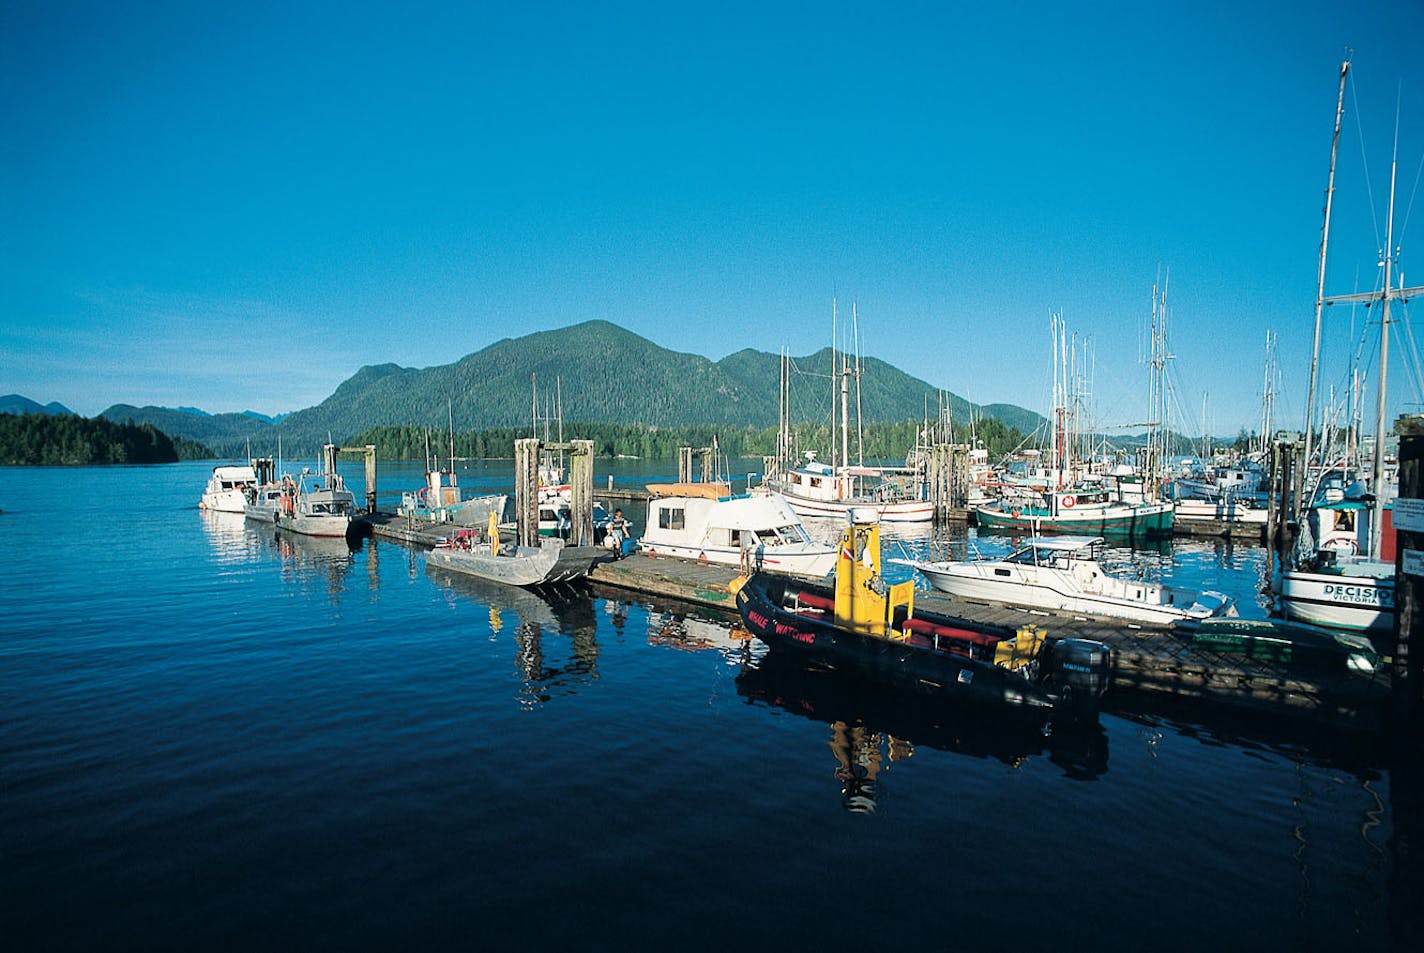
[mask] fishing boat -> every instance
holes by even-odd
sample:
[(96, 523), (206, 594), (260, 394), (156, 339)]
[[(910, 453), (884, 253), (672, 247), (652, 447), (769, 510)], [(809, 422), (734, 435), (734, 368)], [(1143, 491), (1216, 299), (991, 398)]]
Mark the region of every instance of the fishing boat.
[(1357, 483), (1344, 490), (1330, 488), (1318, 493), (1307, 512), (1305, 538), (1313, 540), (1306, 555), (1297, 554), (1293, 566), (1281, 572), (1278, 583), (1282, 613), (1289, 619), (1359, 632), (1392, 630), (1395, 623), (1395, 562), (1375, 540), (1373, 514), (1378, 502)]
[(1026, 486), (1009, 487), (1000, 499), (970, 508), (979, 527), (994, 531), (1035, 534), (1046, 532), (1079, 535), (1123, 536), (1151, 538), (1171, 535), (1174, 519), (1173, 505), (1170, 501), (1126, 502), (1114, 499), (1114, 492), (1106, 487), (1092, 487), (1037, 490)]
[(1100, 561), (1104, 538), (1064, 536), (1031, 539), (1004, 559), (951, 561), (890, 560), (915, 567), (935, 589), (959, 598), (1051, 611), (1073, 613), (1162, 625), (1187, 620), (1236, 615), (1234, 599), (1215, 591), (1198, 592), (1108, 573)]
[(265, 483), (247, 488), (243, 511), (248, 519), (260, 522), (275, 523), (278, 511), (282, 506), (282, 498), (285, 493), (295, 497), (295, 483), (289, 475), (284, 475), (281, 480)]
[(521, 546), (502, 543), (496, 518), (491, 516), (489, 526), (483, 533), (474, 529), (461, 529), (428, 552), (427, 565), (513, 586), (536, 587), (586, 577), (596, 563), (612, 558), (608, 550), (598, 546), (568, 546), (563, 539), (555, 537), (540, 538), (538, 546)]
[[(858, 353), (853, 365), (848, 355), (832, 348), (832, 377), (837, 400), (832, 401), (831, 464), (818, 461), (814, 450), (803, 452), (804, 464), (799, 465), (791, 444), (790, 375), (793, 367), (790, 358), (783, 354), (780, 375), (778, 442), (774, 465), (768, 466), (764, 482), (769, 490), (782, 496), (797, 514), (807, 517), (830, 517), (845, 521), (852, 509), (873, 510), (881, 522), (928, 523), (934, 520), (934, 502), (928, 498), (927, 487), (915, 467), (867, 466), (858, 450), (856, 463), (851, 465), (850, 430), (850, 380), (854, 376), (856, 415), (859, 422), (861, 365)], [(833, 298), (833, 326), (837, 309)]]
[(1341, 65), (1337, 108), (1319, 256), (1315, 322), (1305, 434), (1305, 462), (1307, 470), (1315, 464), (1311, 450), (1323, 307), (1339, 303), (1380, 304), (1380, 337), (1374, 448), (1369, 489), (1351, 501), (1347, 491), (1330, 492), (1328, 486), (1311, 493), (1306, 522), (1313, 532), (1304, 535), (1293, 565), (1280, 572), (1277, 582), (1281, 612), (1290, 619), (1356, 631), (1383, 631), (1395, 627), (1395, 564), (1385, 553), (1393, 537), (1385, 529), (1386, 496), (1384, 446), (1391, 305), (1424, 294), (1424, 286), (1395, 287), (1395, 274), (1399, 267), (1393, 229), (1397, 160), (1392, 160), (1385, 249), (1380, 265), (1381, 283), (1377, 291), (1327, 297), (1324, 292), (1336, 160), (1350, 61)]
[(832, 467), (815, 459), (814, 451), (807, 451), (805, 465), (779, 470), (768, 482), (769, 489), (783, 497), (797, 514), (810, 517), (831, 517), (843, 521), (852, 508), (872, 509), (883, 522), (925, 523), (933, 520), (934, 506), (932, 501), (916, 498), (902, 481), (894, 479), (894, 471), (906, 469), (862, 466)]
[(769, 571), (824, 577), (836, 568), (836, 547), (814, 542), (793, 509), (779, 495), (766, 493), (733, 495), (729, 483), (699, 483), (648, 484), (647, 489), (650, 494), (644, 532), (637, 546), (644, 553), (732, 565), (748, 564)]
[(397, 508), (397, 515), (417, 522), (446, 523), (462, 526), (481, 526), (487, 523), (492, 512), (501, 519), (508, 499), (507, 494), (490, 494), (465, 498), (454, 471), (433, 467), (425, 473), (425, 484), (417, 490), (404, 492)]
[(298, 478), (283, 480), (283, 491), (279, 493), (274, 522), (278, 528), (309, 536), (343, 537), (347, 535), (355, 509), (355, 495), (345, 488), (343, 479), (336, 473), (327, 474), (324, 480), (304, 470)]
[(200, 500), (199, 508), (206, 511), (236, 513), (243, 513), (247, 490), (258, 485), (259, 477), (253, 464), (241, 465), (222, 465), (214, 467)]
[(880, 527), (854, 513), (839, 543), (834, 588), (794, 577), (754, 572), (737, 589), (737, 605), (749, 631), (775, 651), (800, 654), (834, 666), (847, 665), (912, 692), (1041, 711), (1049, 716), (1094, 714), (1111, 672), (1111, 651), (1104, 643), (1080, 639), (1052, 639), (1042, 627), (1025, 626), (1015, 630), (915, 610), (913, 580), (887, 586), (880, 575)]

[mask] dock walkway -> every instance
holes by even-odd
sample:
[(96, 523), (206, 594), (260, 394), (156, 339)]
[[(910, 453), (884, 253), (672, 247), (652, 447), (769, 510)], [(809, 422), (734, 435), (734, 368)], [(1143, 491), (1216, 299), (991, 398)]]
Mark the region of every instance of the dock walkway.
[[(1314, 719), (1327, 724), (1373, 729), (1379, 726), (1391, 690), (1385, 674), (1346, 673), (1305, 676), (1284, 665), (1195, 647), (1170, 628), (1012, 608), (954, 599), (939, 593), (916, 591), (914, 604), (935, 612), (1013, 628), (1027, 624), (1044, 626), (1054, 636), (1094, 639), (1110, 646), (1115, 656), (1111, 691), (1162, 695), (1242, 709)], [(637, 554), (595, 567), (591, 580), (603, 585), (737, 613), (735, 602), (727, 587), (738, 574), (731, 567)]]

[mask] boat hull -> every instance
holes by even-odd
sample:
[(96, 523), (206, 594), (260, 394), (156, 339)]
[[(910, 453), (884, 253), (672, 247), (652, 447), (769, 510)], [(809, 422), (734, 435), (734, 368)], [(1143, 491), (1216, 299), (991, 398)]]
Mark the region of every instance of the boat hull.
[(314, 537), (342, 538), (346, 536), (351, 523), (349, 515), (336, 515), (288, 514), (277, 512), (273, 516), (277, 527), (291, 532)]
[[(1148, 624), (1166, 625), (1192, 618), (1204, 618), (1226, 609), (1230, 602), (1221, 597), (1222, 603), (1209, 606), (1199, 603), (1196, 595), (1149, 583), (1127, 583), (1123, 598), (1091, 593), (1073, 587), (1071, 579), (1053, 571), (1036, 571), (1036, 567), (997, 567), (995, 563), (982, 566), (969, 564), (955, 569), (938, 568), (924, 563), (914, 563), (915, 567), (928, 579), (933, 588), (957, 598), (1119, 619)], [(1010, 575), (992, 575), (996, 567)]]
[[(856, 633), (836, 626), (828, 616), (816, 617), (784, 608), (786, 578), (757, 572), (737, 592), (738, 608), (750, 632), (776, 651), (813, 658), (829, 664), (852, 666), (871, 677), (914, 693), (1025, 710), (1040, 710), (1046, 715), (1070, 711), (1073, 692), (1062, 686), (1053, 687), (1027, 677), (1021, 669), (1008, 669), (954, 650), (927, 647), (896, 639)], [(955, 628), (973, 627), (975, 631), (998, 638), (1012, 635), (1010, 631), (921, 613), (914, 618)], [(817, 587), (801, 587), (800, 592), (814, 594), (820, 603), (835, 598), (830, 590)]]
[[(751, 555), (757, 569), (768, 571), (815, 577), (826, 577), (834, 572), (837, 556), (835, 550), (798, 553), (769, 548), (763, 552), (753, 551)], [(653, 556), (667, 556), (699, 562), (707, 562), (737, 567), (742, 564), (742, 550), (731, 547), (698, 547), (661, 543), (650, 544), (643, 541), (638, 544), (639, 551)]]
[(1027, 507), (1009, 510), (997, 503), (973, 508), (978, 526), (986, 529), (1030, 533), (1050, 532), (1088, 535), (1153, 537), (1170, 535), (1173, 524), (1173, 509), (1170, 503), (1095, 508), (1052, 514), (1043, 508)]
[(532, 587), (585, 578), (596, 564), (613, 557), (604, 547), (566, 547), (560, 539), (543, 539), (539, 547), (506, 546), (496, 555), (491, 553), (488, 545), (477, 545), (470, 549), (436, 548), (427, 555), (428, 565), (514, 586)]
[(902, 501), (888, 502), (819, 500), (789, 494), (782, 490), (778, 490), (798, 515), (810, 517), (829, 517), (844, 521), (852, 509), (864, 512), (874, 512), (881, 523), (915, 523), (932, 522), (934, 517), (934, 507), (931, 501)]
[(1378, 632), (1392, 630), (1395, 624), (1394, 578), (1349, 575), (1338, 572), (1316, 572), (1293, 570), (1281, 573), (1280, 586), (1281, 608), (1288, 619), (1357, 632)]

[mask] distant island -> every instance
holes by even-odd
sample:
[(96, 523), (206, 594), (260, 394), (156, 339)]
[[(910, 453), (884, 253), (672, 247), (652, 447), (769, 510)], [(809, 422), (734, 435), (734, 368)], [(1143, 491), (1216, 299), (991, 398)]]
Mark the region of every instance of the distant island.
[(60, 466), (169, 463), (184, 459), (206, 459), (212, 456), (211, 449), (182, 438), (171, 438), (150, 424), (118, 423), (102, 418), (86, 418), (68, 413), (55, 414), (43, 412), (20, 413), (0, 413), (0, 466)]

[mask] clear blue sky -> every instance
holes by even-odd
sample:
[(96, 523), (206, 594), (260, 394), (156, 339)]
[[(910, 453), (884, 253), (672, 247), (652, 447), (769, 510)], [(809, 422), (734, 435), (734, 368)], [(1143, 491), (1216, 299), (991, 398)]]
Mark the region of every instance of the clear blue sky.
[[(1140, 345), (1158, 269), (1167, 269), (1175, 382), (1188, 431), (1199, 431), (1203, 404), (1215, 434), (1259, 425), (1266, 331), (1279, 333), (1278, 427), (1303, 421), (1321, 215), (1340, 58), (1354, 48), (1327, 294), (1371, 288), (1382, 234), (1396, 109), (1400, 118), (1399, 216), (1406, 268), (1424, 213), (1419, 176), (1424, 149), (1424, 2), (960, 3), (87, 3), (4, 0), (0, 16), (0, 389), (92, 414), (115, 402), (281, 413), (318, 403), (363, 364), (442, 365), (503, 338), (602, 317), (672, 349), (717, 359), (744, 347), (804, 354), (830, 343), (831, 296), (859, 307), (864, 351), (976, 402), (1010, 402), (1045, 412), (1050, 402), (1050, 311), (1094, 343), (1096, 404), (1102, 425), (1144, 420), (1147, 386)], [(1324, 387), (1343, 382), (1363, 317), (1338, 307), (1327, 325)], [(1390, 373), (1402, 408), (1421, 409), (1403, 367)]]

